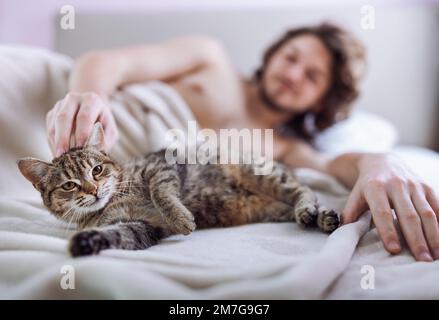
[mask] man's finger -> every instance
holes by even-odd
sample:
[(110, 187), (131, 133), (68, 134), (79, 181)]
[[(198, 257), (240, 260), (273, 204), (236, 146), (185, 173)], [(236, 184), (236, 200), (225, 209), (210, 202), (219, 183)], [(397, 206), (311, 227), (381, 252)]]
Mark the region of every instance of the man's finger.
[(438, 223), (439, 221), (439, 198), (431, 187), (426, 186), (425, 188), (425, 192), (427, 200), (435, 213)]
[(439, 229), (438, 222), (436, 216), (431, 207), (427, 201), (423, 193), (419, 191), (414, 191), (412, 194), (412, 199), (416, 209), (418, 213), (421, 218), (422, 227), (427, 240), (429, 246), (434, 258), (439, 260)]
[(55, 127), (53, 121), (54, 115), (53, 117), (53, 114), (47, 116), (47, 121), (48, 125), (47, 126), (47, 140), (51, 151), (53, 156), (55, 156), (56, 151), (55, 150), (55, 146), (54, 142), (55, 138)]
[(61, 104), (62, 100), (59, 100), (55, 105), (47, 114), (46, 117), (46, 123), (47, 137), (48, 143), (52, 153), (52, 155), (55, 155), (55, 124), (54, 119), (57, 112)]
[(76, 126), (75, 130), (76, 146), (79, 147), (85, 146), (84, 145), (92, 131), (94, 123), (95, 123), (99, 116), (101, 109), (99, 105), (81, 104), (78, 112), (76, 116)]
[(401, 247), (396, 228), (395, 228), (393, 216), (392, 212), (386, 192), (384, 188), (377, 187), (375, 188), (370, 188), (365, 191), (365, 197), (371, 211), (374, 223), (386, 250), (392, 254), (396, 254), (401, 251)]
[(101, 122), (104, 129), (105, 139), (105, 147), (107, 151), (109, 151), (114, 143), (115, 143), (118, 137), (118, 132), (116, 124), (113, 116), (110, 110), (104, 110), (100, 117), (99, 116), (99, 121)]
[(74, 118), (78, 109), (78, 105), (76, 101), (69, 100), (65, 100), (62, 106), (59, 110), (55, 117), (55, 145), (56, 157), (60, 156), (63, 153), (69, 149), (70, 137), (72, 133)]
[(426, 242), (423, 232), (420, 218), (412, 203), (407, 191), (402, 188), (394, 188), (390, 191), (391, 195), (391, 199), (399, 221), (402, 231), (412, 253), (418, 261), (425, 261), (429, 262), (433, 260)]
[(342, 215), (342, 225), (346, 224), (351, 223), (357, 220), (359, 216), (367, 210), (367, 205), (364, 199), (361, 194), (358, 190), (357, 188), (354, 188), (351, 193), (343, 210)]

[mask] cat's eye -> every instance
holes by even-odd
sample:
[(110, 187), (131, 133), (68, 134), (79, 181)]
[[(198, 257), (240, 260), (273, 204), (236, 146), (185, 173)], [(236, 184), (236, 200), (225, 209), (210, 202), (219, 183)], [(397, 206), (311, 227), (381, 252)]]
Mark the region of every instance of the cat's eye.
[(92, 173), (94, 176), (99, 174), (101, 173), (103, 169), (102, 165), (98, 165), (94, 167), (92, 171)]
[(65, 183), (62, 186), (63, 189), (67, 191), (73, 190), (76, 186), (76, 183), (70, 181)]

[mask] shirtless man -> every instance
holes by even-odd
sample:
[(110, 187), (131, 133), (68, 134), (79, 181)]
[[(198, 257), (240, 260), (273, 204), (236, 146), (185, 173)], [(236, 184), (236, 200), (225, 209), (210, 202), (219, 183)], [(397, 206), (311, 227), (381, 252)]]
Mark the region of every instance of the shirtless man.
[(346, 32), (334, 26), (326, 25), (299, 29), (290, 31), (266, 52), (263, 65), (255, 78), (246, 79), (237, 73), (224, 49), (218, 41), (205, 36), (188, 36), (159, 43), (86, 53), (78, 59), (70, 79), (69, 93), (52, 108), (47, 115), (48, 140), (53, 153), (58, 156), (68, 149), (71, 134), (75, 137), (76, 146), (82, 146), (91, 132), (93, 124), (99, 119), (103, 124), (109, 148), (118, 140), (118, 131), (108, 103), (109, 96), (123, 84), (156, 80), (160, 80), (167, 83), (177, 90), (190, 107), (201, 128), (211, 128), (215, 130), (222, 128), (282, 128), (288, 122), (295, 135), (283, 135), (277, 129), (274, 138), (274, 158), (293, 167), (308, 167), (331, 175), (353, 190), (342, 214), (343, 224), (353, 222), (368, 209), (372, 211), (373, 220), (386, 250), (394, 255), (401, 251), (401, 243), (393, 221), (392, 209), (394, 209), (400, 224), (402, 232), (415, 259), (419, 261), (431, 261), (439, 258), (439, 199), (432, 189), (411, 172), (400, 160), (389, 154), (349, 153), (332, 158), (328, 157), (313, 149), (307, 138), (312, 134), (304, 128), (304, 114), (314, 115), (317, 132), (335, 123), (336, 110), (342, 114), (357, 95), (354, 74), (348, 65), (347, 40), (353, 40)]

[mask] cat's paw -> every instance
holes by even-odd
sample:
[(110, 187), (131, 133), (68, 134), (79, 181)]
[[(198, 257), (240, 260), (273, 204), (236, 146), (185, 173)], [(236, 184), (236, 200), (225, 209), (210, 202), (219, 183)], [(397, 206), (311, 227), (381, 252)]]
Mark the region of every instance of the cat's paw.
[(173, 228), (175, 233), (186, 235), (190, 234), (191, 232), (195, 230), (196, 226), (195, 222), (194, 222), (193, 218), (191, 219), (185, 216), (179, 216), (174, 219), (173, 224)]
[(295, 209), (295, 221), (301, 226), (310, 226), (315, 225), (318, 213), (319, 213), (317, 205), (313, 204), (310, 204), (310, 205), (299, 207)]
[(110, 243), (99, 231), (93, 230), (87, 230), (76, 233), (71, 239), (69, 245), (69, 251), (72, 256), (76, 257), (97, 254), (102, 250), (110, 248)]
[(179, 234), (187, 235), (194, 231), (196, 227), (193, 214), (190, 212), (185, 212), (177, 211), (179, 212), (174, 212), (171, 216), (169, 223), (174, 233)]
[(324, 207), (320, 207), (317, 219), (317, 224), (320, 229), (325, 232), (331, 233), (332, 232), (339, 227), (340, 223), (340, 219), (338, 213), (333, 210), (328, 209)]

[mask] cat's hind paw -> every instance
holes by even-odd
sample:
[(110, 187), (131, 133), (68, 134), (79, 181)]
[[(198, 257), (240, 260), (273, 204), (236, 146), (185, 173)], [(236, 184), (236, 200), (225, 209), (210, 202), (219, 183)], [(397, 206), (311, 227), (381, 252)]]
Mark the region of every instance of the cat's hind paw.
[(338, 228), (340, 224), (340, 219), (338, 213), (333, 210), (322, 207), (319, 208), (319, 213), (317, 219), (317, 224), (320, 229), (325, 232), (330, 233), (332, 232)]

